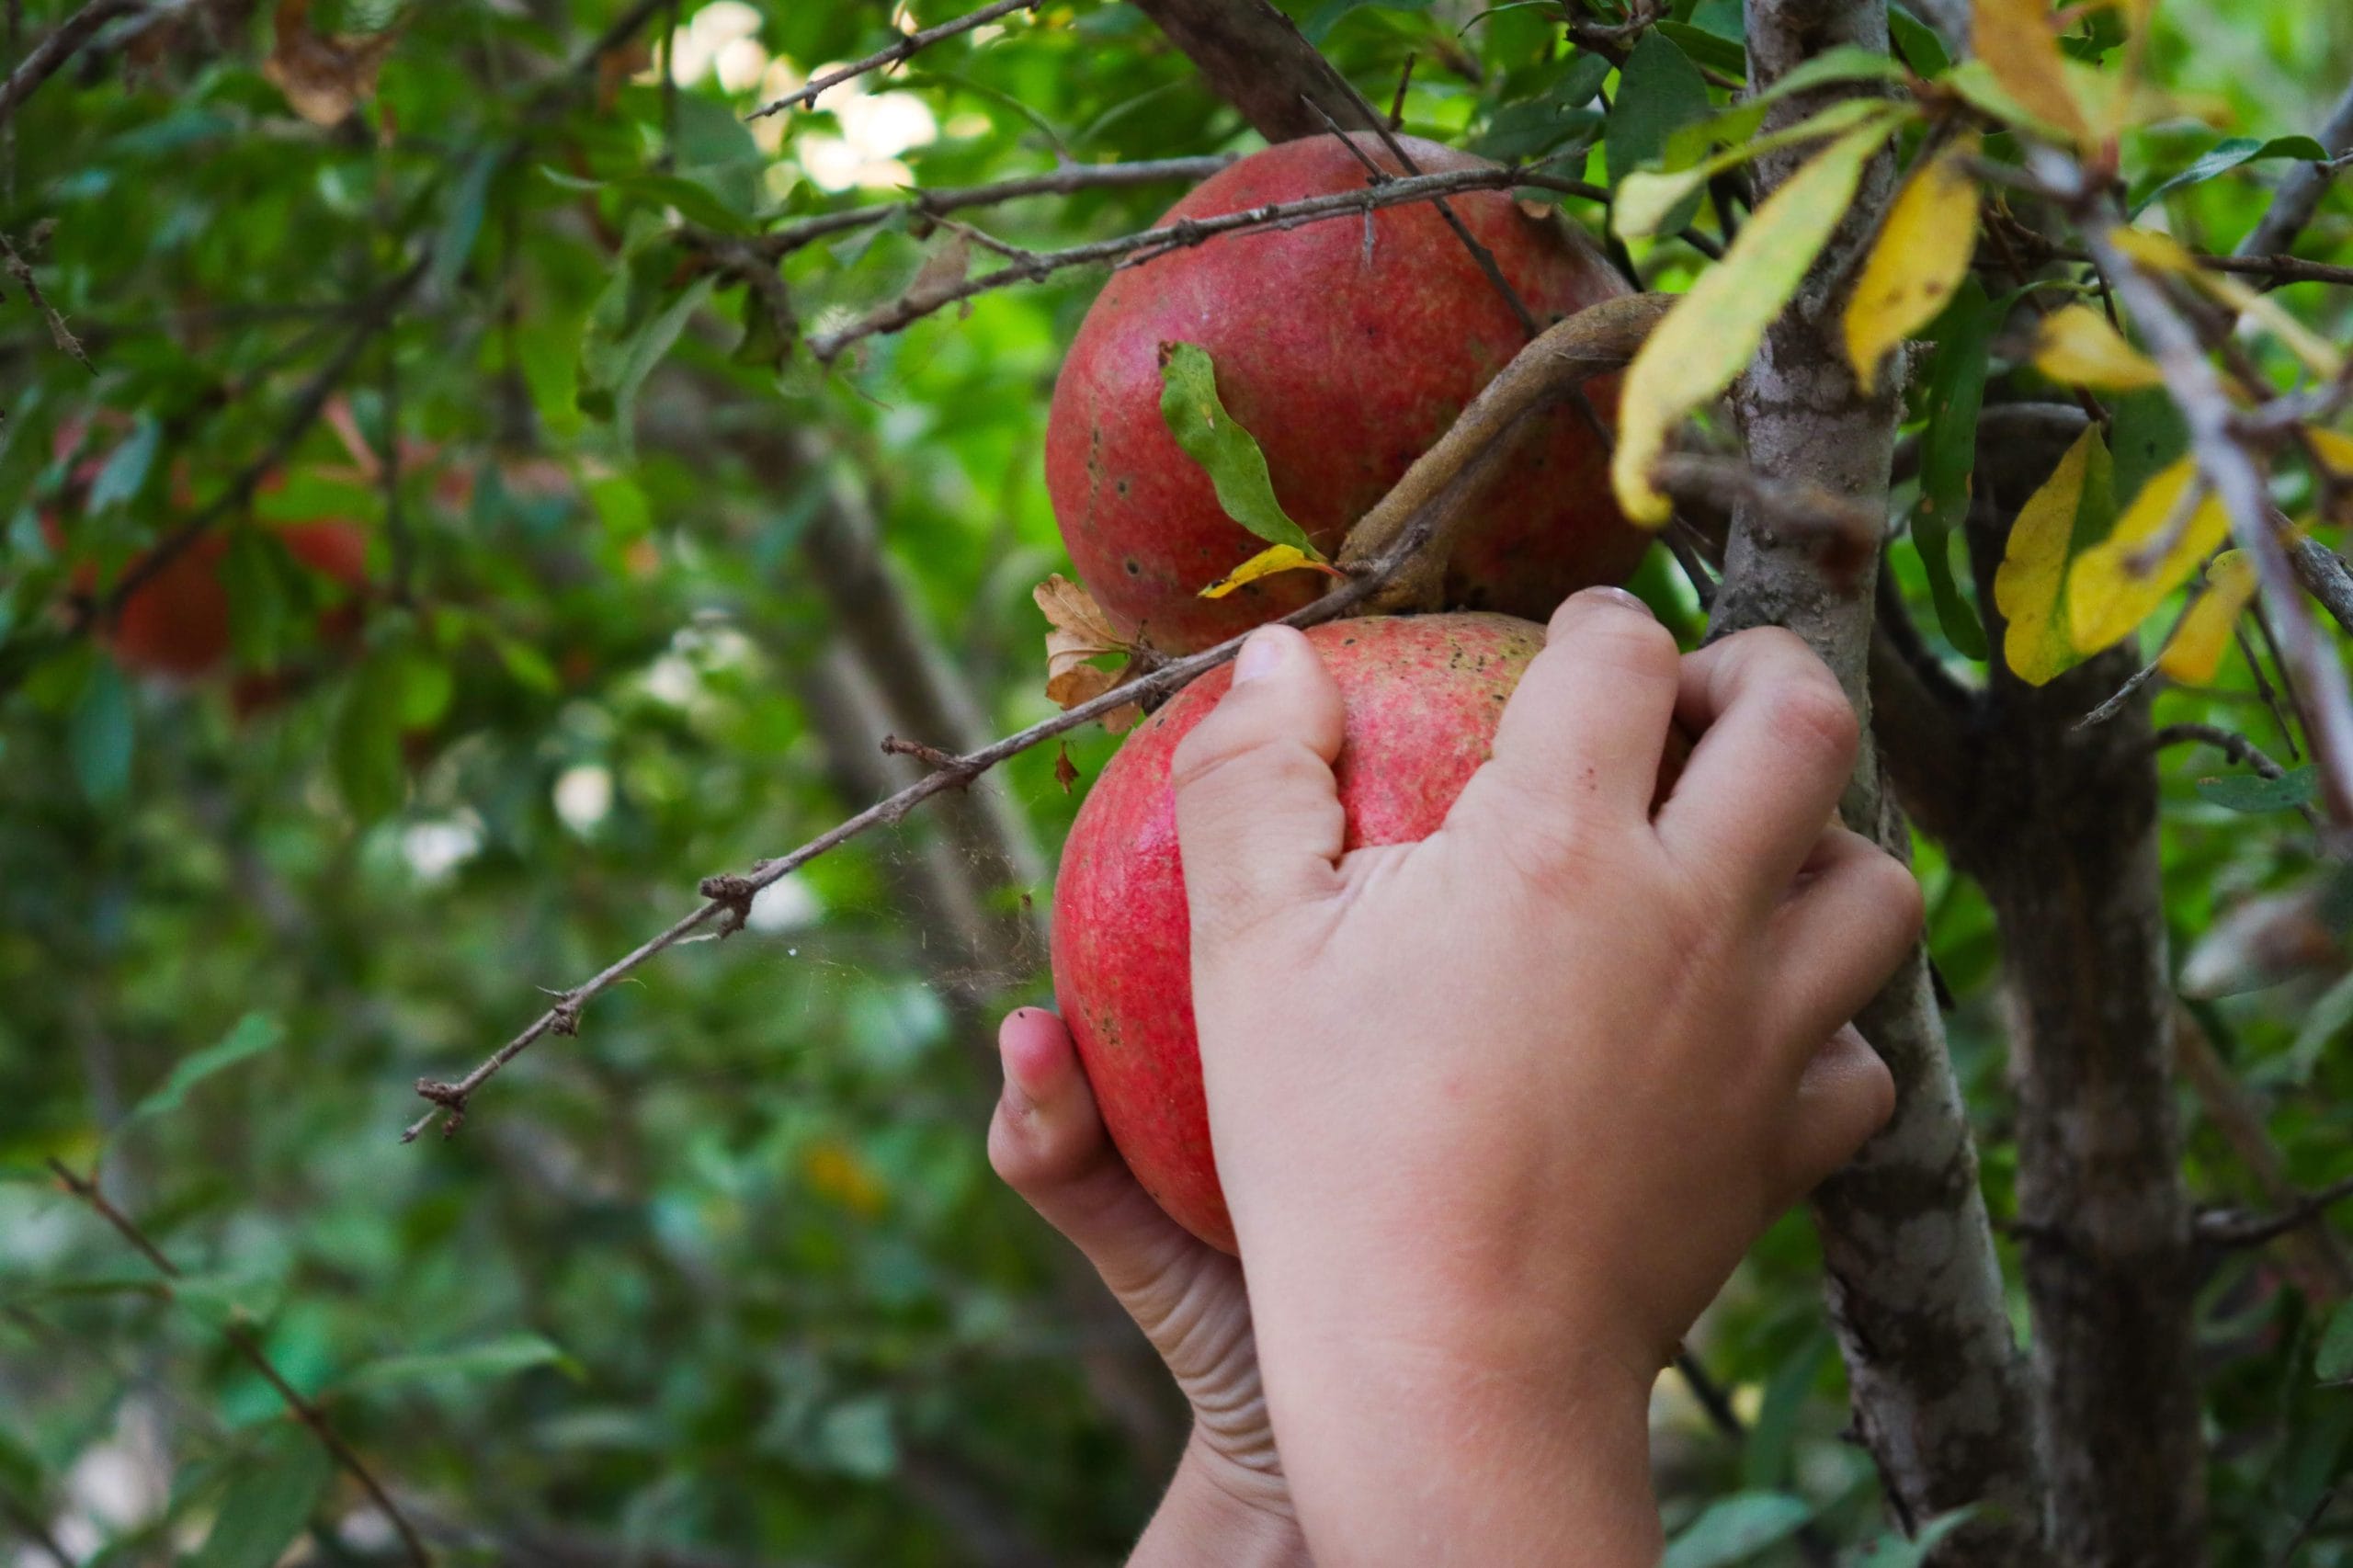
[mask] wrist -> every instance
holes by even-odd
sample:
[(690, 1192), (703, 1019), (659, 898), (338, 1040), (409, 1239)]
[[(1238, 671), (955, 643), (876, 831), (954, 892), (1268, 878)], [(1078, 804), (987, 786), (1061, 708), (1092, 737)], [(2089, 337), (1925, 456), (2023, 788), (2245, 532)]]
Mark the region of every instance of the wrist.
[(1663, 1544), (1649, 1470), (1648, 1381), (1610, 1354), (1549, 1356), (1518, 1369), (1484, 1357), (1358, 1343), (1320, 1360), (1283, 1362), (1261, 1336), (1268, 1358), (1270, 1400), (1306, 1541), (1325, 1560), (1371, 1564), (1576, 1562), (1597, 1568), (1651, 1568)]
[(1130, 1568), (1166, 1568), (1211, 1562), (1240, 1568), (1305, 1568), (1310, 1561), (1282, 1474), (1255, 1469), (1217, 1451), (1195, 1427), (1170, 1485), (1130, 1560)]

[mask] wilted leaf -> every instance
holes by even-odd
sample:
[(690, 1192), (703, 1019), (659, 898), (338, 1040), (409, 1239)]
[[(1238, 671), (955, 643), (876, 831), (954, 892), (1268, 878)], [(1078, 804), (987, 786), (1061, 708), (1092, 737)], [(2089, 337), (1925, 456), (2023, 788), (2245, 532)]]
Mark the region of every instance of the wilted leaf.
[(1225, 409), (1216, 390), (1214, 363), (1207, 351), (1193, 344), (1176, 342), (1161, 344), (1162, 415), (1177, 445), (1209, 475), (1222, 510), (1249, 532), (1270, 544), (1289, 544), (1315, 560), (1322, 557), (1304, 530), (1287, 515), (1274, 493), (1264, 456), (1254, 437)]
[(1933, 158), (1915, 169), (1893, 202), (1850, 299), (1844, 322), (1847, 357), (1866, 394), (1874, 390), (1880, 364), (1887, 353), (1941, 312), (1966, 274), (1974, 249), (1978, 218), (1978, 191), (1968, 166), (1980, 152), (1981, 139), (1971, 131), (1957, 138)]
[(970, 269), (971, 244), (963, 233), (952, 232), (927, 256), (904, 295), (907, 303), (929, 309), (948, 301), (964, 281)]
[(2035, 119), (2081, 140), (2090, 137), (2089, 127), (2067, 81), (2054, 18), (2046, 0), (1974, 0), (1972, 38), (1977, 55), (2003, 88)]
[(1802, 165), (1753, 213), (1720, 263), (1707, 270), (1665, 316), (1627, 370), (1620, 399), (1619, 442), (1613, 456), (1611, 483), (1628, 517), (1654, 526), (1667, 519), (1671, 504), (1651, 484), (1650, 471), (1676, 426), (1697, 406), (1719, 394), (1755, 356), (1767, 328), (1781, 311), (1852, 201), (1863, 166), (1881, 144), (1891, 126), (1884, 119), (1847, 133)]
[(1066, 743), (1058, 746), (1054, 767), (1054, 778), (1065, 795), (1070, 793), (1080, 776), (1078, 769), (1071, 760)]
[(330, 128), (347, 119), (360, 100), (373, 96), (382, 62), (398, 37), (394, 29), (366, 35), (324, 35), (313, 30), (308, 18), (312, 0), (279, 0), (275, 21), (275, 42), (261, 69), (266, 79), (280, 88), (295, 113), (313, 124)]
[(2234, 550), (2222, 552), (2207, 565), (2207, 586), (2186, 613), (2160, 657), (2160, 667), (2168, 677), (2184, 684), (2196, 685), (2211, 682), (2232, 642), (2236, 620), (2256, 592), (2257, 581), (2254, 566), (2243, 551)]
[(1333, 576), (1342, 575), (1339, 572), (1324, 562), (1312, 558), (1291, 545), (1273, 545), (1248, 559), (1199, 591), (1199, 597), (1212, 599), (1224, 597), (1245, 585), (1260, 578), (1288, 571), (1304, 569), (1319, 571)]
[(2073, 539), (2093, 468), (2107, 466), (2107, 454), (2096, 426), (2087, 426), (2040, 487), (2024, 503), (2014, 523), (1994, 584), (1995, 603), (2006, 620), (2003, 656), (2009, 668), (2030, 686), (2041, 686), (2080, 661), (2061, 609)]
[[(1105, 613), (1082, 585), (1055, 574), (1033, 588), (1033, 600), (1051, 625), (1046, 639), (1048, 660), (1047, 697), (1065, 710), (1102, 694), (1120, 683), (1123, 675), (1090, 663), (1094, 658), (1113, 653), (1128, 655), (1131, 646), (1113, 630)], [(1106, 730), (1118, 734), (1134, 723), (1140, 711), (1131, 703), (1101, 716)]]
[(2125, 391), (2163, 386), (2163, 376), (2156, 366), (2123, 338), (2099, 312), (2080, 304), (2069, 304), (2051, 312), (2038, 326), (2031, 360), (2040, 372), (2062, 383), (2106, 391)]
[(2131, 634), (2229, 534), (2226, 509), (2199, 477), (2194, 459), (2183, 458), (2151, 479), (2125, 510), (2109, 539), (2082, 552), (2070, 574), (2067, 589), (2069, 619), (2075, 646), (2086, 655), (2113, 645)]

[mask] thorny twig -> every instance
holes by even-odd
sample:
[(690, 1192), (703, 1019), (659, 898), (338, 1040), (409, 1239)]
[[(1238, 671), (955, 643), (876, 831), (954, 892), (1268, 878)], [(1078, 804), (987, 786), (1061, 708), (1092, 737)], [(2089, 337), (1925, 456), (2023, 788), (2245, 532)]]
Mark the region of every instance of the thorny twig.
[(83, 346), (69, 328), (61, 314), (42, 293), (31, 266), (18, 252), (7, 234), (0, 232), (0, 259), (10, 276), (26, 293), (30, 303), (44, 318), (55, 347), (79, 363), (93, 374), (97, 373)]
[[(745, 871), (706, 878), (699, 887), (706, 902), (585, 981), (554, 994), (556, 1003), (465, 1076), (456, 1081), (419, 1080), (416, 1092), (434, 1106), (404, 1130), (401, 1141), (412, 1142), (440, 1119), (445, 1138), (461, 1125), (473, 1094), (517, 1056), (548, 1034), (576, 1034), (583, 1006), (656, 956), (717, 920), (721, 937), (742, 927), (759, 892), (840, 845), (877, 827), (896, 824), (916, 806), (938, 794), (964, 788), (999, 763), (1130, 703), (1152, 701), (1233, 658), (1245, 639), (1239, 635), (1204, 652), (1158, 665), (1040, 722), (958, 756), (915, 752), (931, 765), (932, 771), (781, 857), (759, 860)], [(1514, 421), (1495, 421), (1491, 439), (1474, 449), (1457, 444), (1461, 472), (1440, 472), (1456, 456), (1435, 464), (1426, 455), (1370, 515), (1398, 524), (1370, 557), (1343, 556), (1353, 567), (1323, 597), (1282, 619), (1301, 628), (1336, 618), (1369, 603), (1392, 581), (1447, 547), (1442, 529), (1461, 478), (1491, 447), (1506, 440)], [(1619, 318), (1642, 308), (1635, 301), (1608, 301), (1554, 326), (1522, 354), (1547, 355), (1573, 337), (1581, 320), (1598, 337), (1616, 339)], [(1591, 374), (1623, 367), (1618, 363), (1592, 363)], [(1561, 358), (1580, 364), (1573, 346)]]
[(1453, 193), (1525, 186), (1552, 188), (1559, 183), (1552, 177), (1525, 167), (1474, 168), (1394, 178), (1384, 184), (1181, 222), (1138, 233), (1051, 251), (1029, 253), (997, 271), (899, 299), (837, 331), (810, 338), (810, 349), (820, 363), (828, 363), (858, 340), (899, 330), (943, 308), (1013, 284), (1040, 280), (1054, 272), (1074, 267), (1144, 259), (1236, 232), (1333, 219)]
[(98, 29), (118, 17), (146, 9), (149, 0), (93, 0), (57, 26), (11, 73), (0, 87), (0, 122), (8, 122), (26, 98), (67, 62)]
[[(326, 1419), (320, 1408), (290, 1383), (247, 1329), (233, 1321), (222, 1329), (224, 1338), (275, 1392), (292, 1415), (311, 1431), (336, 1463), (357, 1481), (399, 1535), (414, 1562), (427, 1566), (434, 1561), (421, 1536), (367, 1465)], [(106, 1221), (165, 1278), (167, 1294), (182, 1278), (182, 1270), (119, 1208), (102, 1193), (95, 1179), (83, 1176), (52, 1156), (46, 1162), (62, 1185)]]
[(1035, 9), (1041, 0), (995, 0), (995, 4), (938, 26), (905, 36), (893, 45), (810, 81), (805, 85), (752, 112), (745, 119), (755, 120), (773, 115), (797, 105), (813, 105), (828, 89), (866, 73), (901, 62), (933, 43), (978, 28), (1014, 12)]

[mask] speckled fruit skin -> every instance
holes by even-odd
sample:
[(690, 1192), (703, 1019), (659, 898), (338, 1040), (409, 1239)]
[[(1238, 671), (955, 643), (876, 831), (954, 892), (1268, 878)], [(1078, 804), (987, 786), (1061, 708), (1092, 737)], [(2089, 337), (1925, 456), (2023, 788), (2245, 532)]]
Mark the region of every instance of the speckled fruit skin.
[[(1160, 414), (1159, 344), (1195, 342), (1214, 359), (1222, 402), (1260, 444), (1283, 507), (1330, 551), (1525, 342), (1518, 321), (1433, 207), (1418, 202), (1377, 211), (1367, 265), (1365, 223), (1358, 216), (1216, 238), (1114, 273), (1078, 331), (1056, 383), (1046, 442), (1046, 475), (1056, 516), (1078, 574), (1120, 630), (1170, 652), (1201, 648), (1302, 606), (1325, 585), (1311, 573), (1279, 574), (1213, 602), (1196, 593), (1264, 546), (1221, 511), (1209, 479), (1174, 442)], [(1623, 580), (1640, 561), (1646, 539), (1624, 522), (1610, 498), (1605, 452), (1573, 407), (1545, 415), (1520, 441), (1454, 559), (1448, 603), (1542, 619), (1574, 588)], [(1628, 292), (1628, 284), (1589, 244), (1561, 222), (1528, 218), (1504, 190), (1451, 196), (1449, 202), (1541, 324)], [(1165, 214), (1163, 224), (1364, 187), (1360, 159), (1330, 135), (1281, 143), (1245, 158), (1200, 186)], [(1482, 160), (1438, 143), (1400, 138), (1424, 173), (1486, 166)], [(1375, 140), (1359, 137), (1361, 152), (1393, 173), (1401, 166)], [(1614, 379), (1588, 389), (1606, 418), (1617, 400)]]
[[(1133, 733), (1090, 790), (1066, 843), (1055, 894), (1051, 949), (1058, 1005), (1074, 1040), (1108, 1128), (1131, 1168), (1163, 1208), (1202, 1240), (1231, 1254), (1236, 1244), (1211, 1153), (1191, 996), (1188, 917), (1168, 771), (1173, 750), (1231, 687), (1230, 665), (1194, 681)], [(1498, 614), (1467, 613), (1332, 621), (1306, 633), (1339, 685), (1346, 705), (1345, 742), (1335, 770), (1347, 815), (1347, 847), (1418, 841), (1436, 829), (1472, 773), (1486, 758), (1505, 701), (1545, 639), (1540, 626)]]

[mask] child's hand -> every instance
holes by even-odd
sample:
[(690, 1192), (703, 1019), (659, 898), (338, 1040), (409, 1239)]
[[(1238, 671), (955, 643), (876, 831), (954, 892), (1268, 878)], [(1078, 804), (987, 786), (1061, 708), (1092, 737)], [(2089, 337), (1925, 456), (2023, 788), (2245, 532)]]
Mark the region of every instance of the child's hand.
[(1305, 1554), (1262, 1395), (1249, 1304), (1237, 1262), (1195, 1239), (1161, 1210), (1131, 1175), (1109, 1140), (1067, 1031), (1051, 1013), (1026, 1007), (1006, 1017), (999, 1032), (1006, 1084), (989, 1131), (989, 1153), (995, 1172), (1083, 1253), (1161, 1356), (1194, 1408), (1193, 1433), (1170, 1491), (1133, 1562), (1304, 1563)]
[[(1568, 600), (1506, 709), (1493, 753), (1435, 835), (1421, 843), (1341, 852), (1344, 820), (1329, 767), (1341, 742), (1341, 699), (1304, 637), (1269, 627), (1245, 647), (1233, 690), (1176, 752), (1177, 818), (1191, 907), (1195, 1002), (1217, 1160), (1250, 1278), (1274, 1421), (1310, 1544), (1335, 1561), (1641, 1562), (1657, 1551), (1643, 1419), (1650, 1381), (1745, 1251), (1773, 1217), (1848, 1157), (1893, 1109), (1890, 1074), (1846, 1025), (1917, 937), (1921, 899), (1910, 874), (1863, 838), (1827, 824), (1857, 754), (1857, 723), (1825, 666), (1786, 631), (1745, 632), (1687, 658), (1631, 596), (1600, 590)], [(1671, 797), (1650, 813), (1672, 718), (1700, 738)]]

